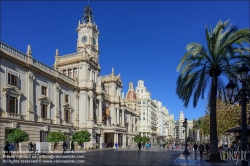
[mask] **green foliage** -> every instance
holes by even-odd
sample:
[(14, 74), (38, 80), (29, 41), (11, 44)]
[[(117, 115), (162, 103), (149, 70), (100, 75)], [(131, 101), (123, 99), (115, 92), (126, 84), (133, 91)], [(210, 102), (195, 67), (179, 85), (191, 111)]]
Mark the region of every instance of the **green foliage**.
[(91, 134), (86, 130), (80, 130), (82, 131), (75, 132), (71, 139), (71, 141), (79, 143), (78, 144), (78, 145), (82, 145), (83, 142), (90, 142), (91, 139), (90, 138)]
[(29, 139), (29, 134), (28, 134), (24, 131), (20, 129), (16, 128), (14, 129), (10, 129), (6, 139), (5, 141), (12, 142), (16, 143), (18, 146), (18, 143), (25, 142), (27, 142)]
[(134, 142), (139, 143), (137, 142), (141, 142), (142, 138), (141, 135), (136, 135), (134, 138)]
[(144, 143), (149, 142), (150, 139), (147, 137), (143, 136), (141, 139), (142, 140), (140, 141)]
[(65, 133), (64, 133), (60, 131), (52, 131), (51, 133), (50, 131), (46, 140), (49, 142), (53, 142), (57, 143), (61, 141), (65, 141), (66, 137)]
[(191, 43), (186, 46), (187, 52), (186, 52), (177, 68), (180, 73), (176, 83), (177, 83), (176, 93), (183, 102), (185, 107), (187, 107), (191, 98), (193, 99), (193, 107), (196, 107), (200, 98), (204, 99), (206, 89), (208, 89), (209, 99), (210, 122), (210, 129), (214, 131), (210, 132), (211, 145), (211, 151), (210, 158), (211, 160), (215, 154), (218, 159), (218, 141), (214, 138), (218, 138), (216, 122), (216, 112), (216, 100), (218, 97), (226, 101), (228, 100), (225, 89), (225, 85), (221, 77), (222, 75), (227, 76), (232, 80), (237, 80), (237, 71), (241, 63), (245, 62), (249, 65), (249, 55), (250, 49), (244, 46), (250, 43), (250, 29), (243, 29), (239, 30), (235, 25), (229, 25), (229, 20), (225, 21), (226, 22), (219, 21), (214, 29), (206, 27), (206, 48), (202, 45), (198, 43)]

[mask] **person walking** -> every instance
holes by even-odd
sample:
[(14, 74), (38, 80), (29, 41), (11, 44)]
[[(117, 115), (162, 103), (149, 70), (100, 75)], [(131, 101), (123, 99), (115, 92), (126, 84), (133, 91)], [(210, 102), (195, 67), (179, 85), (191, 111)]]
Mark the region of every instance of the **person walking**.
[(138, 153), (141, 152), (142, 152), (141, 149), (141, 143), (139, 141), (138, 146)]
[(84, 141), (81, 145), (81, 150), (84, 150)]
[(193, 147), (194, 148), (195, 156), (196, 154), (197, 149), (198, 147), (196, 143), (195, 143)]
[(72, 140), (71, 145), (71, 151), (74, 151), (74, 142)]
[(115, 145), (117, 151), (118, 149), (118, 143), (116, 141)]
[(203, 144), (200, 144), (199, 149), (200, 153), (200, 157), (203, 157), (204, 148)]
[(4, 163), (6, 161), (8, 157), (7, 156), (9, 155), (12, 162), (11, 151), (11, 150), (15, 148), (13, 146), (8, 143), (10, 142), (6, 142), (5, 147), (4, 145), (5, 159)]
[(63, 153), (61, 154), (65, 154), (66, 148), (67, 150), (67, 145), (65, 141), (64, 140), (62, 145), (63, 147)]

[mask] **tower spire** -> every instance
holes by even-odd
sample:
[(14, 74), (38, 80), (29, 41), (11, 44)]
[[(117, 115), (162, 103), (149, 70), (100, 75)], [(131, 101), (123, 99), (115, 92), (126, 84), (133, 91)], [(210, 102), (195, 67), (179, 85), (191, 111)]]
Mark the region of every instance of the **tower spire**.
[(94, 24), (94, 19), (92, 14), (93, 14), (92, 8), (91, 10), (89, 3), (88, 6), (87, 5), (84, 9), (84, 14), (82, 18), (82, 21), (86, 23), (90, 23), (89, 22)]

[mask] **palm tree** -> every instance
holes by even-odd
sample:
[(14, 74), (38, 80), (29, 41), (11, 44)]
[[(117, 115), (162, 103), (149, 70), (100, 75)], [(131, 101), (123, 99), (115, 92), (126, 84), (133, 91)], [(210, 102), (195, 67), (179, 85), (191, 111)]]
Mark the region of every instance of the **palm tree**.
[(202, 142), (202, 135), (206, 134), (204, 133), (204, 129), (205, 125), (207, 125), (206, 121), (204, 117), (199, 117), (196, 121), (195, 119), (193, 120), (194, 130), (199, 130), (199, 134), (200, 142)]
[(237, 79), (236, 71), (241, 64), (241, 62), (249, 62), (249, 48), (244, 47), (244, 44), (250, 43), (250, 29), (244, 29), (238, 30), (236, 26), (230, 25), (228, 27), (229, 20), (225, 21), (226, 22), (219, 21), (214, 29), (210, 28), (210, 31), (206, 26), (206, 34), (207, 50), (200, 43), (193, 43), (186, 45), (187, 53), (183, 57), (176, 70), (181, 72), (177, 80), (177, 86), (176, 91), (178, 95), (183, 102), (185, 107), (187, 107), (192, 96), (193, 98), (193, 107), (196, 107), (199, 98), (204, 99), (204, 94), (206, 89), (209, 88), (208, 104), (210, 112), (210, 141), (211, 148), (210, 161), (219, 161), (220, 157), (218, 149), (218, 137), (217, 133), (216, 110), (216, 101), (217, 97), (226, 100), (225, 86), (221, 77), (223, 75), (235, 80)]

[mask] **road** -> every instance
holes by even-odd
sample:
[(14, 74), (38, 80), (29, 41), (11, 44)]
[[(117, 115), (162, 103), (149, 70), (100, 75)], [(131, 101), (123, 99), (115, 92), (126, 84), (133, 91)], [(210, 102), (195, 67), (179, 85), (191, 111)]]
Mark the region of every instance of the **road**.
[[(62, 165), (83, 165), (81, 166), (88, 165), (100, 165), (104, 166), (115, 165), (156, 165), (174, 166), (173, 160), (178, 157), (184, 150), (175, 150), (160, 149), (157, 147), (153, 147), (149, 150), (142, 149), (142, 153), (138, 153), (137, 148), (127, 149), (117, 149), (119, 150), (110, 149), (87, 151), (83, 153), (77, 155), (81, 158), (76, 158), (70, 154), (64, 155), (62, 157), (58, 154), (55, 155), (46, 156), (43, 158), (29, 158), (15, 159), (13, 164), (9, 162), (10, 160), (6, 161), (8, 162), (4, 164), (2, 158), (0, 161), (2, 166), (12, 165), (23, 166), (27, 166), (44, 165), (48, 166), (55, 165), (61, 166)], [(60, 157), (55, 159), (55, 156)], [(29, 163), (23, 163), (27, 161)], [(54, 156), (53, 160), (52, 156)], [(64, 162), (68, 162), (67, 164)], [(79, 163), (77, 164), (73, 162)]]

